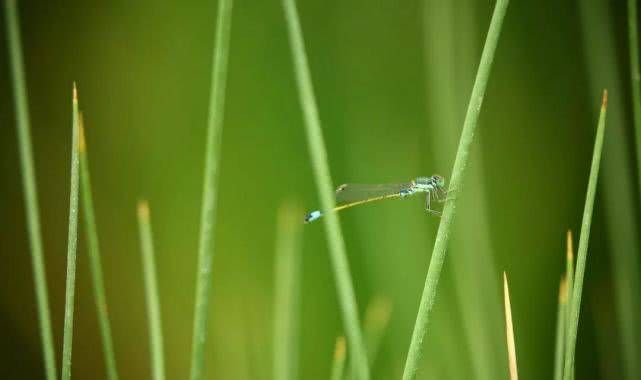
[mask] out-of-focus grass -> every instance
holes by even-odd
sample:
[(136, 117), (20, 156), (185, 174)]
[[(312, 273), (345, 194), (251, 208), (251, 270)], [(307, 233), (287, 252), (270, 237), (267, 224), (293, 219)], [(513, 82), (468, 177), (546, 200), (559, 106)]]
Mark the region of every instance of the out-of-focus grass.
[(489, 29), (467, 111), (449, 186), (448, 200), (445, 204), (441, 222), (438, 230), (421, 300), (405, 366), (403, 377), (406, 380), (415, 378), (422, 352), (423, 339), (426, 333), (427, 325), (430, 312), (435, 300), (437, 286), (444, 260), (452, 221), (455, 211), (457, 194), (461, 189), (463, 181), (463, 175), (467, 162), (470, 148), (477, 125), (481, 107), (501, 28), (508, 4), (508, 0), (499, 0), (496, 5)]
[(641, 75), (640, 71), (641, 67), (641, 62), (639, 56), (639, 51), (638, 24), (637, 20), (639, 16), (637, 4), (637, 0), (627, 0), (628, 24), (629, 67), (630, 72), (631, 100), (634, 128), (636, 140), (637, 172), (639, 191), (641, 195)]
[(568, 288), (571, 296), (569, 303), (570, 315), (570, 319), (568, 325), (568, 340), (566, 343), (566, 347), (564, 363), (564, 380), (571, 380), (574, 376), (574, 361), (578, 328), (579, 317), (587, 255), (592, 217), (603, 144), (604, 138), (608, 94), (605, 90), (603, 95), (592, 160), (584, 210), (579, 241), (577, 262), (576, 267), (575, 280), (572, 289)]
[(603, 202), (612, 272), (611, 271), (618, 324), (615, 327), (621, 340), (622, 350), (622, 364), (625, 380), (638, 379), (641, 375), (641, 368), (639, 360), (641, 353), (641, 299), (637, 296), (641, 288), (641, 280), (639, 274), (639, 223), (634, 192), (633, 171), (627, 141), (624, 93), (621, 88), (621, 78), (617, 58), (615, 30), (607, 1), (598, 0), (590, 3), (580, 2), (579, 5), (583, 44), (586, 55), (587, 71), (591, 92), (595, 93), (603, 88), (607, 88), (611, 101), (608, 108), (609, 132), (604, 146), (603, 169)]
[(343, 378), (345, 364), (346, 352), (346, 348), (345, 337), (339, 336), (336, 341), (335, 349), (334, 352), (330, 380), (342, 380)]
[(568, 298), (567, 293), (567, 283), (566, 278), (564, 275), (561, 279), (559, 287), (558, 304), (556, 323), (554, 366), (554, 380), (561, 380), (563, 375), (564, 352), (566, 332), (565, 326), (567, 325), (567, 302)]
[(508, 357), (509, 366), (510, 380), (518, 380), (518, 375), (516, 351), (511, 307), (507, 277), (505, 272), (503, 273), (504, 291), (505, 326)]
[(286, 202), (279, 210), (277, 223), (274, 276), (273, 362), (273, 379), (288, 380), (299, 378), (298, 373), (299, 343), (301, 275), (301, 257), (300, 253), (302, 225), (300, 218), (303, 213), (300, 207)]
[(81, 112), (79, 115), (79, 149), (80, 171), (80, 193), (84, 218), (87, 242), (87, 248), (96, 308), (102, 341), (105, 364), (107, 372), (107, 378), (110, 380), (117, 380), (118, 376), (115, 359), (111, 330), (107, 308), (107, 304), (104, 283), (96, 221), (94, 208), (86, 140), (85, 139), (84, 116)]
[[(495, 279), (499, 277), (494, 261), (494, 253), (491, 246), (482, 156), (481, 144), (477, 137), (476, 148), (472, 150), (470, 161), (475, 163), (475, 167), (467, 172), (466, 185), (471, 191), (460, 197), (459, 217), (454, 225), (449, 245), (455, 289), (465, 336), (470, 354), (462, 354), (462, 358), (469, 360), (475, 379), (495, 380), (504, 370), (502, 345), (500, 339), (500, 301)], [(443, 3), (436, 1), (424, 1), (425, 69), (430, 102), (427, 107), (431, 128), (427, 129), (429, 148), (434, 167), (451, 167), (460, 131), (456, 126), (460, 125), (464, 115), (466, 97), (473, 80), (473, 71), (477, 63), (476, 33), (474, 16), (477, 4), (473, 1), (450, 1)]]
[(26, 83), (20, 32), (18, 12), (16, 0), (5, 0), (4, 9), (13, 89), (13, 97), (15, 106), (17, 131), (27, 224), (32, 264), (33, 278), (35, 287), (39, 325), (46, 377), (49, 380), (57, 379), (54, 348), (50, 314), (45, 266), (43, 253), (39, 211), (31, 137)]
[(78, 100), (76, 87), (74, 82), (73, 88), (72, 103), (72, 133), (71, 156), (70, 198), (69, 207), (68, 241), (67, 252), (67, 264), (63, 339), (62, 368), (62, 372), (61, 379), (66, 380), (71, 379), (71, 366), (73, 335), (75, 299), (77, 243), (79, 186), (79, 125)]
[(208, 310), (210, 298), (211, 278), (212, 271), (214, 230), (216, 218), (216, 208), (222, 131), (224, 116), (225, 95), (231, 26), (233, 0), (219, 0), (218, 7), (214, 53), (211, 78), (211, 85), (204, 170), (200, 228), (197, 277), (194, 313), (193, 335), (192, 340), (191, 380), (198, 380), (203, 377), (205, 353), (204, 355), (207, 332)]
[(147, 307), (149, 333), (150, 337), (151, 365), (154, 380), (165, 380), (165, 374), (164, 347), (163, 341), (161, 312), (156, 274), (155, 254), (154, 250), (149, 207), (147, 201), (141, 201), (138, 205), (138, 215), (139, 232), (143, 265), (143, 269)]
[(333, 184), (330, 173), (326, 149), (324, 141), (309, 69), (306, 56), (302, 32), (296, 6), (294, 0), (283, 0), (283, 5), (289, 36), (300, 103), (303, 113), (310, 157), (320, 198), (327, 240), (330, 248), (330, 256), (346, 334), (350, 349), (350, 359), (354, 362), (357, 378), (365, 380), (370, 378), (368, 362), (358, 316), (358, 310), (349, 268), (343, 236), (337, 215), (330, 211), (335, 205)]

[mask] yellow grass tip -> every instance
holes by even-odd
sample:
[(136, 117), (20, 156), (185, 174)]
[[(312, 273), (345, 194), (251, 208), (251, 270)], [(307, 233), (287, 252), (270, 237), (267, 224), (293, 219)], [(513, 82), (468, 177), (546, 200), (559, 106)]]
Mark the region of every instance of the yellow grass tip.
[(561, 278), (559, 288), (559, 303), (562, 304), (566, 304), (568, 299), (568, 295), (567, 282), (566, 276), (562, 275)]
[(392, 304), (390, 299), (385, 297), (375, 297), (369, 304), (365, 313), (365, 330), (383, 330), (389, 321), (392, 309)]
[(72, 99), (72, 101), (75, 103), (79, 102), (78, 101), (78, 97), (76, 83), (74, 80), (73, 84)]
[(336, 341), (336, 343), (334, 355), (336, 360), (342, 360), (345, 358), (346, 350), (346, 344), (345, 339), (343, 336), (339, 336)]
[(138, 212), (138, 218), (144, 221), (148, 221), (149, 219), (149, 209), (148, 202), (144, 200), (138, 202), (138, 208), (137, 206)]
[(510, 380), (518, 380), (518, 375), (516, 355), (512, 316), (507, 276), (505, 271), (503, 272), (504, 286), (504, 295), (505, 317), (506, 336), (508, 356), (510, 377)]
[(80, 153), (85, 153), (86, 151), (85, 133), (84, 128), (84, 117), (82, 112), (79, 112), (79, 133), (78, 148)]
[(568, 262), (572, 264), (574, 259), (573, 246), (573, 242), (571, 229), (567, 231), (566, 246), (566, 257)]
[(602, 109), (603, 109), (607, 108), (608, 98), (608, 94), (607, 89), (605, 89), (603, 90), (602, 101)]

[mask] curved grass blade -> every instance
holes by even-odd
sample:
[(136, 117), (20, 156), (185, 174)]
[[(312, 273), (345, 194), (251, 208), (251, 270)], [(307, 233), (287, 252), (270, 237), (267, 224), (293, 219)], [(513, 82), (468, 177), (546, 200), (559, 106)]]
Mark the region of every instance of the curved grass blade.
[(512, 315), (507, 277), (505, 272), (503, 273), (504, 285), (504, 297), (505, 319), (506, 336), (509, 367), (510, 376), (510, 380), (518, 380), (518, 375), (516, 354)]
[(147, 201), (141, 201), (138, 205), (138, 216), (139, 232), (143, 265), (146, 298), (149, 326), (151, 357), (151, 366), (154, 380), (165, 380), (165, 375), (164, 351), (161, 314), (158, 288), (156, 274), (155, 257), (150, 219), (149, 207)]
[(78, 101), (76, 87), (74, 83), (73, 91), (72, 110), (73, 114), (72, 135), (71, 174), (69, 214), (67, 259), (67, 267), (63, 337), (62, 374), (61, 376), (62, 380), (68, 380), (71, 376), (71, 363), (73, 336), (74, 309), (76, 268), (77, 246), (78, 207), (79, 191), (79, 128)]
[[(300, 101), (304, 117), (309, 151), (316, 182), (320, 198), (322, 210), (331, 210), (335, 207), (333, 187), (327, 159), (327, 154), (323, 137), (306, 56), (301, 28), (294, 0), (282, 0), (289, 36)], [(336, 283), (336, 287), (341, 308), (343, 323), (350, 349), (350, 357), (355, 363), (358, 379), (368, 380), (370, 376), (365, 348), (359, 322), (357, 304), (351, 279), (349, 265), (347, 260), (344, 240), (337, 215), (332, 212), (327, 212), (324, 219), (326, 235), (330, 250), (330, 257)]]
[(95, 218), (95, 213), (93, 203), (87, 148), (85, 137), (84, 122), (83, 114), (79, 113), (79, 148), (80, 170), (80, 185), (81, 197), (87, 240), (88, 256), (97, 313), (103, 348), (104, 359), (107, 372), (107, 378), (110, 380), (118, 380), (118, 375), (116, 365), (111, 330), (107, 310), (107, 305), (101, 261), (100, 249)]
[(204, 357), (204, 352), (207, 333), (207, 325), (213, 254), (213, 243), (215, 222), (219, 161), (221, 146), (221, 139), (224, 116), (224, 105), (232, 11), (233, 0), (219, 0), (213, 66), (212, 72), (206, 148), (199, 243), (197, 281), (196, 285), (194, 319), (192, 342), (192, 350), (190, 380), (198, 380), (203, 377)]
[(45, 262), (44, 264), (36, 181), (30, 132), (30, 123), (27, 98), (27, 93), (20, 33), (18, 11), (15, 0), (5, 0), (5, 23), (7, 30), (8, 53), (11, 71), (16, 118), (17, 135), (22, 177), (27, 225), (38, 314), (39, 327), (44, 361), (44, 366), (47, 380), (54, 380), (57, 376), (54, 351), (45, 267)]
[(590, 231), (593, 210), (602, 151), (604, 137), (607, 100), (607, 91), (604, 91), (603, 95), (600, 115), (596, 135), (589, 180), (588, 184), (580, 235), (574, 285), (572, 291), (569, 305), (571, 316), (568, 326), (568, 339), (566, 346), (564, 365), (564, 380), (571, 380), (574, 375), (574, 360), (582, 293)]
[(435, 300), (437, 286), (443, 264), (451, 226), (456, 206), (456, 193), (461, 190), (462, 181), (474, 133), (477, 127), (478, 118), (486, 88), (501, 28), (508, 4), (508, 0), (499, 0), (496, 4), (489, 29), (467, 111), (451, 178), (450, 190), (455, 196), (449, 196), (446, 202), (437, 234), (414, 329), (404, 370), (403, 379), (408, 380), (415, 378), (422, 354), (422, 346), (427, 327), (430, 312)]

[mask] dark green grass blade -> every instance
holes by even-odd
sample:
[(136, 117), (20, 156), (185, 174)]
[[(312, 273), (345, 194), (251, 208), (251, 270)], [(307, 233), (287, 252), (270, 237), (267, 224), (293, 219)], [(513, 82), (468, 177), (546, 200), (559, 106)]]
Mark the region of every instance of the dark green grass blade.
[(214, 230), (216, 217), (216, 206), (221, 139), (224, 116), (225, 93), (233, 0), (219, 0), (211, 83), (211, 87), (207, 133), (203, 190), (201, 212), (197, 276), (192, 344), (191, 371), (190, 376), (191, 380), (197, 380), (203, 378), (205, 345), (206, 339), (211, 277), (212, 270)]
[(80, 129), (79, 151), (80, 165), (80, 183), (81, 199), (87, 239), (87, 245), (90, 270), (98, 320), (103, 348), (103, 352), (108, 380), (117, 380), (118, 376), (116, 366), (111, 329), (107, 311), (107, 305), (101, 261), (99, 242), (97, 231), (91, 186), (91, 182), (87, 149), (84, 127), (84, 119), (82, 113), (79, 115)]
[(461, 189), (463, 177), (469, 154), (470, 148), (476, 128), (481, 107), (501, 28), (508, 4), (508, 0), (499, 0), (496, 5), (486, 40), (467, 111), (449, 186), (452, 195), (445, 204), (444, 210), (437, 234), (415, 325), (404, 370), (403, 379), (408, 380), (415, 378), (422, 354), (423, 342), (427, 327), (430, 312), (435, 300), (437, 286), (443, 264), (451, 226), (456, 206), (456, 195)]
[(16, 117), (17, 134), (24, 194), (27, 225), (32, 263), (33, 278), (36, 296), (39, 324), (46, 377), (49, 380), (54, 380), (57, 376), (49, 307), (45, 267), (43, 254), (37, 193), (30, 129), (26, 83), (19, 26), (17, 5), (15, 0), (5, 0), (5, 24), (7, 29), (8, 49), (12, 80)]
[(69, 216), (68, 235), (67, 262), (65, 309), (63, 335), (62, 374), (61, 379), (68, 380), (71, 376), (71, 360), (72, 354), (73, 332), (76, 267), (77, 245), (78, 210), (79, 188), (79, 123), (77, 93), (76, 88), (74, 83), (73, 94), (73, 111), (71, 157), (71, 174)]
[(588, 185), (579, 241), (577, 261), (575, 273), (575, 279), (572, 291), (569, 305), (571, 316), (568, 326), (568, 332), (569, 336), (566, 346), (564, 365), (564, 379), (569, 380), (573, 378), (574, 360), (582, 293), (590, 231), (594, 203), (602, 151), (604, 137), (607, 102), (607, 91), (604, 91), (603, 97), (597, 130)]
[(164, 351), (161, 314), (158, 288), (156, 276), (155, 254), (154, 250), (149, 209), (147, 202), (140, 202), (138, 205), (138, 220), (142, 259), (148, 317), (149, 325), (151, 360), (151, 366), (154, 380), (164, 380), (165, 376)]
[(564, 351), (566, 336), (565, 329), (567, 318), (567, 283), (565, 277), (563, 277), (560, 282), (559, 291), (557, 316), (556, 325), (556, 330), (554, 370), (554, 380), (562, 380), (563, 372)]
[[(608, 1), (602, 0), (595, 1), (579, 3), (582, 31), (583, 49), (586, 54), (586, 64), (591, 94), (607, 87), (611, 99), (615, 100), (608, 106), (608, 139), (604, 142), (603, 171), (602, 175), (604, 185), (602, 191), (603, 208), (606, 221), (607, 240), (609, 248), (608, 253), (611, 259), (611, 276), (613, 284), (617, 322), (613, 327), (618, 333), (622, 348), (620, 358), (625, 380), (641, 379), (641, 298), (637, 296), (641, 290), (640, 263), (638, 204), (634, 198), (633, 168), (634, 164), (629, 155), (627, 125), (624, 106), (627, 102), (624, 91), (621, 87), (621, 73), (617, 70), (621, 66), (618, 59), (615, 28)], [(601, 349), (608, 350), (608, 346)]]
[(274, 273), (274, 324), (273, 379), (278, 380), (292, 380), (298, 378), (298, 362), (300, 302), (300, 291), (301, 283), (300, 279), (301, 263), (300, 252), (302, 225), (300, 217), (303, 213), (300, 208), (290, 204), (285, 204), (280, 209), (278, 214), (277, 233)]
[[(326, 149), (323, 137), (306, 56), (301, 28), (294, 0), (283, 0), (283, 5), (289, 36), (299, 96), (305, 122), (308, 146), (313, 169), (323, 212), (334, 208), (334, 189), (330, 173)], [(330, 256), (345, 330), (350, 351), (350, 359), (354, 361), (357, 373), (359, 379), (365, 380), (369, 379), (369, 368), (363, 339), (359, 322), (357, 305), (351, 278), (342, 231), (336, 213), (326, 211), (324, 219), (326, 235), (330, 250)]]
[(639, 194), (641, 194), (641, 75), (640, 71), (641, 63), (639, 55), (639, 51), (638, 24), (637, 20), (639, 16), (638, 13), (637, 0), (627, 0), (628, 18), (628, 31), (630, 76), (632, 100), (632, 106), (634, 126), (636, 141), (636, 150), (638, 177)]

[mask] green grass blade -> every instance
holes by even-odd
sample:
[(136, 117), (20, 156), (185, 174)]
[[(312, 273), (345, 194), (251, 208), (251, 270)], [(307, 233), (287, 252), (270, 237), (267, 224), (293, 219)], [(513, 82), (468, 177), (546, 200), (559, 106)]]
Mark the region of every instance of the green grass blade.
[[(478, 139), (469, 159), (476, 164), (466, 174), (466, 185), (473, 190), (459, 200), (460, 215), (453, 227), (449, 244), (452, 276), (461, 317), (462, 330), (469, 353), (461, 352), (456, 360), (469, 361), (473, 377), (478, 380), (494, 380), (502, 375), (507, 364), (504, 358), (504, 348), (500, 339), (502, 334), (500, 289), (496, 280), (500, 276), (495, 264), (489, 228), (489, 222), (483, 158), (483, 141)], [(436, 127), (426, 128), (431, 163), (440, 168), (451, 168), (461, 129), (452, 127), (442, 128), (438, 126), (458, 126), (462, 124), (463, 114), (478, 59), (476, 20), (477, 9), (481, 4), (474, 0), (452, 1), (424, 0), (424, 25), (426, 85), (429, 97), (427, 107), (430, 125)]]
[(165, 376), (164, 351), (159, 293), (156, 276), (155, 254), (154, 250), (148, 203), (143, 201), (138, 204), (138, 220), (141, 248), (147, 307), (149, 326), (151, 357), (151, 366), (154, 380), (164, 380)]
[[(572, 295), (573, 291), (574, 283), (574, 256), (572, 234), (570, 230), (567, 231), (566, 252), (566, 285), (568, 294)], [(566, 341), (564, 347), (568, 347), (570, 343), (570, 336), (568, 326), (570, 326), (571, 316), (571, 308), (565, 307), (566, 312), (564, 325), (565, 327), (565, 339)], [(574, 372), (574, 369), (571, 370)]]
[[(322, 210), (331, 210), (334, 206), (334, 188), (331, 178), (325, 145), (320, 122), (305, 50), (302, 32), (296, 6), (294, 0), (283, 0), (283, 5), (289, 36), (299, 97), (303, 113), (309, 150)], [(326, 212), (323, 218), (325, 226), (326, 236), (329, 245), (331, 262), (336, 283), (336, 287), (341, 308), (343, 322), (350, 348), (350, 357), (354, 362), (359, 379), (367, 380), (370, 376), (365, 348), (359, 322), (357, 305), (351, 278), (342, 231), (336, 213)]]
[(505, 320), (506, 338), (509, 366), (510, 380), (518, 380), (517, 362), (513, 327), (513, 323), (507, 276), (505, 272), (503, 272), (504, 286), (504, 298)]
[(603, 97), (595, 141), (588, 185), (579, 241), (578, 252), (574, 282), (569, 305), (571, 316), (568, 326), (568, 330), (569, 338), (566, 344), (565, 358), (564, 363), (564, 379), (569, 380), (573, 378), (574, 360), (582, 293), (590, 231), (593, 209), (602, 151), (604, 137), (607, 102), (607, 91), (604, 91)]
[(301, 260), (300, 252), (302, 225), (300, 217), (303, 213), (301, 209), (291, 204), (285, 204), (280, 209), (278, 215), (274, 279), (275, 283), (274, 310), (274, 321), (273, 380), (292, 380), (298, 378), (298, 363), (300, 300), (300, 282)]
[[(641, 286), (639, 255), (640, 251), (638, 239), (639, 223), (633, 180), (633, 163), (628, 151), (628, 133), (624, 106), (625, 92), (621, 87), (618, 56), (616, 48), (617, 35), (613, 23), (615, 19), (610, 12), (610, 2), (603, 0), (588, 2), (579, 2), (582, 31), (583, 50), (586, 54), (586, 64), (591, 94), (607, 87), (611, 98), (620, 100), (610, 103), (608, 108), (609, 132), (604, 148), (605, 152), (603, 159), (603, 182), (609, 185), (602, 188), (602, 194), (611, 266), (617, 321), (616, 326), (622, 349), (619, 364), (623, 370), (623, 378), (629, 380), (641, 378), (641, 300), (638, 296)], [(610, 347), (603, 347), (604, 352)]]
[(640, 71), (641, 63), (639, 55), (639, 50), (638, 25), (637, 20), (638, 16), (637, 0), (627, 0), (628, 10), (628, 26), (629, 58), (632, 101), (632, 106), (634, 126), (636, 141), (637, 162), (639, 194), (641, 194), (641, 75)]
[(340, 336), (337, 339), (334, 353), (330, 380), (343, 380), (345, 363), (346, 351), (346, 345), (344, 337)]
[(198, 380), (203, 377), (204, 365), (204, 354), (207, 331), (208, 310), (210, 297), (210, 289), (213, 254), (213, 241), (214, 235), (221, 139), (224, 116), (224, 106), (232, 12), (233, 0), (219, 0), (218, 9), (211, 86), (205, 157), (205, 163), (199, 241), (198, 263), (192, 343), (191, 369), (190, 376), (191, 380)]
[(554, 369), (554, 380), (562, 380), (563, 372), (563, 366), (566, 329), (565, 329), (567, 318), (567, 282), (565, 277), (562, 277), (559, 288), (558, 307), (557, 313), (556, 328), (555, 354)]
[(67, 263), (65, 309), (63, 335), (62, 374), (61, 379), (68, 380), (71, 376), (71, 360), (72, 354), (73, 332), (74, 305), (75, 291), (77, 240), (78, 214), (79, 184), (79, 122), (77, 93), (75, 83), (73, 89), (72, 111), (73, 115), (72, 128), (72, 139), (70, 199), (69, 212)]
[(445, 205), (440, 225), (437, 234), (415, 325), (404, 370), (403, 379), (407, 380), (415, 378), (422, 354), (422, 343), (426, 332), (429, 315), (435, 299), (436, 289), (442, 268), (450, 230), (456, 206), (456, 194), (460, 191), (470, 148), (476, 128), (481, 107), (501, 28), (508, 4), (508, 0), (498, 0), (496, 5), (486, 40), (467, 111), (449, 186), (451, 195)]
[(45, 262), (44, 264), (36, 181), (30, 132), (30, 124), (27, 97), (26, 81), (25, 77), (17, 6), (15, 0), (5, 0), (5, 23), (7, 30), (8, 53), (11, 71), (16, 117), (17, 135), (22, 177), (27, 225), (32, 263), (32, 267), (38, 314), (39, 325), (46, 376), (48, 380), (56, 380), (57, 374), (53, 342), (45, 267)]
[(103, 348), (104, 359), (107, 372), (107, 378), (110, 380), (117, 380), (118, 376), (116, 366), (111, 329), (107, 311), (107, 306), (99, 245), (92, 194), (87, 148), (85, 137), (84, 120), (82, 113), (79, 114), (79, 148), (80, 170), (80, 183), (81, 199), (86, 231), (88, 255), (96, 307)]

